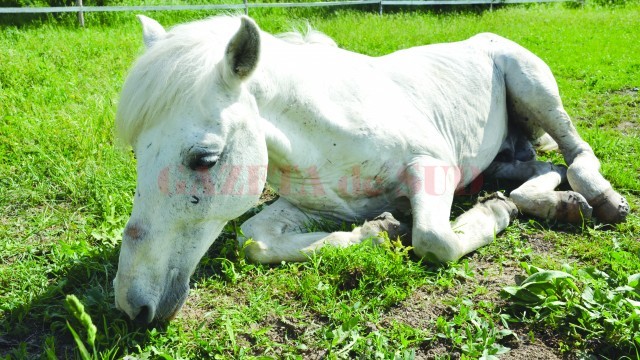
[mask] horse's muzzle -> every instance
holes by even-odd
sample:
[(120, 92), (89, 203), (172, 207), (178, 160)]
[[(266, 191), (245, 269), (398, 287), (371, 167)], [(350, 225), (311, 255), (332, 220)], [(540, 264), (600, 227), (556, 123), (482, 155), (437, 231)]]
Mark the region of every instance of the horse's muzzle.
[(178, 269), (173, 268), (170, 272), (168, 277), (170, 280), (162, 292), (149, 291), (150, 288), (142, 285), (139, 279), (131, 282), (128, 288), (122, 289), (118, 275), (114, 281), (114, 287), (116, 291), (116, 295), (115, 302), (116, 308), (126, 313), (130, 319), (137, 323), (146, 325), (156, 321), (162, 322), (172, 320), (184, 304), (189, 292), (189, 286), (188, 277), (179, 276)]

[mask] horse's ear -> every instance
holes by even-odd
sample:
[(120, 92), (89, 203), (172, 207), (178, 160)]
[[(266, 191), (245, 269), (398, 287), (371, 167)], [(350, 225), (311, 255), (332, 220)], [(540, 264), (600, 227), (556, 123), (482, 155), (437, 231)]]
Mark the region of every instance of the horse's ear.
[(227, 68), (231, 75), (237, 79), (242, 80), (246, 79), (253, 71), (256, 67), (259, 59), (260, 49), (260, 32), (258, 27), (253, 20), (246, 16), (242, 16), (240, 27), (227, 46), (225, 56)]
[(141, 24), (143, 29), (143, 37), (144, 43), (147, 49), (151, 47), (155, 42), (163, 38), (166, 34), (166, 30), (155, 20), (150, 18), (143, 15), (136, 15)]

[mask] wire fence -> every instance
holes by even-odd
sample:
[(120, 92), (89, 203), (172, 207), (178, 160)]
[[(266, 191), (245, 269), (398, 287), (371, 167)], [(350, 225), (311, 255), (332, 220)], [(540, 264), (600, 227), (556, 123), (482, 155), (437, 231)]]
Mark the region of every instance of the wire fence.
[(84, 26), (83, 13), (88, 12), (163, 11), (228, 10), (243, 10), (248, 15), (249, 9), (262, 8), (291, 8), (314, 7), (356, 6), (371, 5), (378, 5), (381, 15), (385, 6), (430, 6), (453, 5), (489, 5), (531, 3), (572, 2), (581, 0), (347, 0), (312, 2), (284, 2), (268, 3), (250, 2), (246, 0), (241, 4), (212, 4), (190, 5), (152, 5), (130, 6), (82, 6), (82, 0), (76, 0), (76, 6), (46, 7), (0, 7), (0, 14), (23, 14), (46, 13), (77, 13), (81, 26)]

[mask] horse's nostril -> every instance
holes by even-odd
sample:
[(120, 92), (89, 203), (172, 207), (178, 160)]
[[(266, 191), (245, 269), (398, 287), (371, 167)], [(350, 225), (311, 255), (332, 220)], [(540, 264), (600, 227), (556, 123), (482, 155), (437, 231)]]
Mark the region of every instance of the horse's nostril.
[(145, 325), (150, 323), (153, 319), (153, 312), (149, 306), (142, 306), (138, 314), (135, 318), (134, 321), (137, 323), (143, 324)]
[(141, 226), (136, 223), (137, 222), (130, 221), (125, 228), (124, 233), (125, 236), (130, 239), (134, 241), (140, 240), (144, 238), (146, 234), (146, 230)]

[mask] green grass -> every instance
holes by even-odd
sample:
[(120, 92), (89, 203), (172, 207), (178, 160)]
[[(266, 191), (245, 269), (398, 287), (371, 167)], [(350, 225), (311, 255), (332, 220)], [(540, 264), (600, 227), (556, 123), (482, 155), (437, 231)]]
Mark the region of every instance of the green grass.
[[(640, 77), (639, 6), (571, 8), (555, 6), (506, 7), (490, 12), (451, 12), (389, 11), (385, 16), (354, 10), (262, 10), (251, 13), (266, 31), (279, 32), (308, 21), (346, 48), (376, 56), (413, 45), (463, 39), (478, 32), (492, 31), (517, 41), (542, 57), (556, 74), (566, 108), (602, 160), (605, 176), (628, 197), (633, 209), (627, 223), (607, 228), (591, 223), (573, 226), (520, 218), (490, 245), (450, 266), (434, 267), (422, 263), (399, 244), (390, 242), (380, 248), (364, 244), (347, 250), (327, 249), (305, 263), (264, 266), (247, 263), (235, 245), (234, 224), (230, 224), (202, 262), (192, 280), (192, 293), (180, 316), (166, 327), (140, 329), (114, 309), (112, 283), (116, 269), (120, 234), (130, 211), (135, 181), (134, 158), (114, 147), (112, 128), (118, 93), (129, 65), (141, 51), (141, 32), (132, 14), (87, 14), (87, 29), (77, 29), (72, 18), (18, 26), (1, 26), (0, 40), (0, 358), (119, 358), (128, 354), (143, 358), (248, 358), (252, 357), (311, 358), (323, 356), (331, 358), (482, 358), (542, 355), (571, 357), (589, 353), (598, 358), (638, 358), (638, 287), (633, 274), (640, 273), (640, 221), (636, 213), (640, 202), (640, 150), (639, 97)], [(566, 272), (576, 288), (552, 276), (541, 282), (529, 302), (503, 294), (502, 289), (527, 286), (519, 282), (540, 268)], [(200, 12), (150, 14), (168, 25), (208, 15)], [(456, 201), (458, 211), (469, 207), (473, 196)], [(69, 295), (75, 295), (84, 308), (80, 309)], [(94, 324), (95, 339), (86, 336)], [(609, 275), (596, 275), (595, 268)]]

